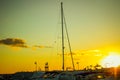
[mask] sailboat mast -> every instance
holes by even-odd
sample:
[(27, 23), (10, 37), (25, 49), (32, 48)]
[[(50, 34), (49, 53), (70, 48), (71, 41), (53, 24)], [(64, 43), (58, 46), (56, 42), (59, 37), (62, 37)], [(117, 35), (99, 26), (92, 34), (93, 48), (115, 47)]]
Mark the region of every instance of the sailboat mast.
[(64, 72), (64, 28), (63, 21), (64, 23), (63, 18), (64, 20), (63, 16), (64, 18), (63, 13), (63, 3), (61, 1), (61, 22), (62, 34), (62, 54), (63, 58), (62, 56), (63, 62), (62, 68)]

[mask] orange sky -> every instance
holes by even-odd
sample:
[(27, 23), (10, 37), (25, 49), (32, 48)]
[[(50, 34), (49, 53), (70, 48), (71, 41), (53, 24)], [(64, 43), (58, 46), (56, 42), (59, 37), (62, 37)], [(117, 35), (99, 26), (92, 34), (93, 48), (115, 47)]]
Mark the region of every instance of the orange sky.
[[(49, 0), (23, 1), (11, 1), (7, 0), (9, 1), (1, 1), (0, 4), (0, 16), (1, 14), (0, 23), (0, 73), (12, 73), (20, 71), (35, 71), (37, 66), (33, 63), (36, 61), (38, 65), (38, 69), (44, 70), (44, 66), (46, 62), (48, 62), (50, 71), (51, 70), (61, 70), (62, 68), (61, 44), (61, 37), (60, 6), (60, 2), (55, 0)], [(79, 62), (79, 68), (82, 69), (87, 66), (99, 64), (102, 59), (107, 56), (108, 56), (109, 52), (116, 52), (120, 54), (120, 15), (120, 4), (119, 6), (120, 2), (119, 0), (96, 0), (98, 1), (92, 0), (63, 0), (64, 6), (64, 11), (66, 19), (69, 35), (72, 48), (72, 52), (74, 53), (73, 57), (74, 57), (75, 68), (78, 69), (76, 62)], [(65, 67), (71, 67), (71, 61), (69, 53), (67, 41), (65, 35)]]

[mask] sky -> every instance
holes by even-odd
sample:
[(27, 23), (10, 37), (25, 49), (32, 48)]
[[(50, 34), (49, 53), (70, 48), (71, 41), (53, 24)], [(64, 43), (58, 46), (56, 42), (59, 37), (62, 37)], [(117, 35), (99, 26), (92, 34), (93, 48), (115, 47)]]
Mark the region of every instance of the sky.
[[(102, 59), (110, 53), (108, 52), (116, 52), (120, 54), (120, 7), (120, 0), (2, 0), (0, 2), (0, 73), (12, 73), (22, 71), (35, 71), (37, 66), (33, 63), (37, 62), (37, 65), (38, 69), (44, 70), (45, 63), (48, 62), (50, 71), (51, 70), (61, 70), (62, 68), (61, 44), (61, 26), (60, 3), (61, 1), (63, 2), (64, 12), (65, 17), (71, 44), (74, 59), (75, 67), (77, 70), (77, 66), (76, 62), (79, 62), (79, 68), (82, 69), (88, 65), (92, 65), (99, 64)], [(71, 67), (71, 61), (68, 48), (66, 35), (65, 37), (65, 67)]]

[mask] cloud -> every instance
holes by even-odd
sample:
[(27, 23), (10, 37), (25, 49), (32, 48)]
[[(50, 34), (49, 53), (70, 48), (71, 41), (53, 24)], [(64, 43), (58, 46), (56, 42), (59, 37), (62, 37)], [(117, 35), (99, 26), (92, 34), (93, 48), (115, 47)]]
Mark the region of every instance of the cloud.
[[(72, 54), (77, 56), (92, 56), (90, 55), (95, 56), (102, 56), (103, 54), (104, 53), (100, 50), (94, 49), (90, 50), (81, 50), (73, 51)], [(66, 53), (69, 55), (72, 55), (70, 53)]]
[[(71, 56), (71, 53), (63, 53), (65, 54), (63, 55), (70, 56)], [(56, 54), (62, 56), (63, 54), (62, 53), (58, 53)], [(72, 52), (73, 57), (75, 54), (76, 56), (76, 54)]]
[(32, 47), (44, 48), (54, 48), (50, 46), (43, 46), (39, 45), (41, 46), (36, 45)]
[(24, 40), (16, 38), (8, 38), (4, 39), (1, 39), (0, 41), (0, 45), (5, 45), (15, 47), (19, 47), (28, 48), (28, 47), (25, 42)]

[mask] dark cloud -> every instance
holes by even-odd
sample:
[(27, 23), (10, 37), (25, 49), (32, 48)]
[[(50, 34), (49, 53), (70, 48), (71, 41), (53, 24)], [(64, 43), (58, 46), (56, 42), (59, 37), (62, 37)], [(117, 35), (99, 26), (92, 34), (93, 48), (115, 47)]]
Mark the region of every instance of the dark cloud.
[(1, 39), (0, 41), (0, 45), (6, 45), (14, 47), (20, 47), (27, 48), (28, 47), (25, 42), (24, 40), (16, 38), (8, 38), (4, 39)]

